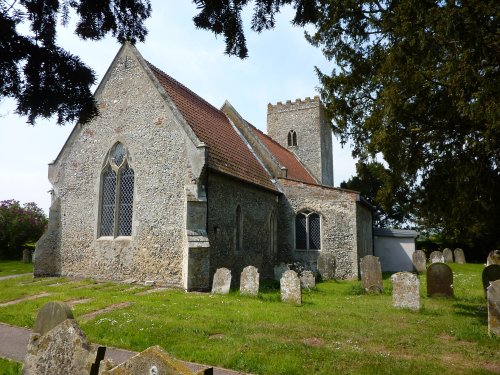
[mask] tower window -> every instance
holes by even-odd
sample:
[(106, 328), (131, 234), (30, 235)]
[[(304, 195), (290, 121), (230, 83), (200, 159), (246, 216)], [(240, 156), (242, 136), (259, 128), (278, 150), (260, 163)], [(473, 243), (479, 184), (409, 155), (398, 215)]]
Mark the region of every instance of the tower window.
[(295, 245), (296, 249), (301, 250), (319, 250), (321, 246), (320, 216), (316, 213), (308, 211), (304, 211), (299, 213), (295, 216)]
[(295, 131), (294, 130), (290, 130), (288, 134), (288, 146), (297, 146), (297, 135)]

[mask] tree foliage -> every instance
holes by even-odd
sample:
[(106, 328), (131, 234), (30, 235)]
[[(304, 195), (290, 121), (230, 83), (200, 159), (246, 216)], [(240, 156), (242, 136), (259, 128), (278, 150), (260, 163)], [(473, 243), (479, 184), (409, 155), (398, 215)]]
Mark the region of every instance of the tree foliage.
[(43, 233), (47, 224), (47, 219), (43, 211), (34, 202), (26, 203), (21, 206), (19, 202), (15, 200), (6, 200), (0, 202), (0, 258), (15, 259), (19, 259), (22, 255), (22, 247), (28, 243), (37, 241)]
[[(256, 2), (252, 28), (257, 31), (274, 26), (273, 16), (282, 5), (291, 3), (298, 12), (294, 23), (300, 25), (308, 22), (314, 25), (316, 31), (306, 35), (308, 40), (323, 51), (324, 55), (334, 63), (332, 72), (317, 71), (321, 82), (321, 94), (334, 130), (344, 142), (351, 141), (354, 145), (353, 156), (365, 162), (381, 156), (388, 164), (389, 175), (386, 182), (393, 200), (401, 207), (408, 207), (423, 225), (434, 228), (448, 238), (478, 248), (500, 246), (500, 237), (497, 233), (500, 223), (500, 129), (498, 100), (500, 96), (499, 67), (500, 46), (498, 25), (499, 3), (493, 0), (440, 1), (418, 0), (376, 0), (367, 1), (335, 0), (297, 1), (263, 0)], [(235, 0), (197, 1), (202, 10), (195, 20), (196, 25), (225, 35), (228, 42), (227, 53), (247, 56), (239, 15), (240, 8), (248, 2)]]
[[(143, 24), (144, 20), (150, 16), (151, 8), (149, 0), (114, 0), (106, 1), (84, 0), (0, 0), (0, 97), (10, 97), (15, 99), (17, 103), (16, 113), (28, 117), (28, 122), (33, 124), (37, 118), (48, 118), (55, 114), (59, 125), (78, 119), (84, 123), (98, 112), (90, 89), (95, 81), (95, 73), (76, 56), (58, 46), (56, 40), (58, 22), (67, 27), (72, 10), (78, 17), (75, 33), (82, 39), (98, 40), (110, 33), (121, 42), (128, 40), (133, 43), (144, 40), (147, 31)], [(29, 31), (23, 34), (20, 30), (27, 25)]]

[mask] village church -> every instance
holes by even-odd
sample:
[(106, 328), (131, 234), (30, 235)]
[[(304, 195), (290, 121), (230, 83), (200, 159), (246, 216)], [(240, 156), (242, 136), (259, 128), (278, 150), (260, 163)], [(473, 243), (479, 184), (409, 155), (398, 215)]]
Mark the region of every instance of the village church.
[(37, 245), (35, 255), (35, 276), (58, 275), (122, 281), (153, 281), (157, 284), (192, 290), (209, 290), (216, 269), (222, 267), (230, 269), (236, 282), (243, 268), (249, 265), (257, 267), (262, 278), (272, 278), (274, 266), (280, 263), (299, 262), (316, 272), (318, 257), (327, 253), (335, 263), (334, 278), (358, 278), (360, 257), (373, 253), (372, 236), (372, 208), (356, 192), (333, 187), (332, 135), (318, 97), (268, 105), (267, 130), (265, 134), (243, 119), (227, 100), (219, 110), (144, 59), (133, 45), (124, 43), (96, 91), (99, 115), (86, 124), (77, 124), (57, 157), (49, 166), (49, 179), (53, 187), (48, 229)]

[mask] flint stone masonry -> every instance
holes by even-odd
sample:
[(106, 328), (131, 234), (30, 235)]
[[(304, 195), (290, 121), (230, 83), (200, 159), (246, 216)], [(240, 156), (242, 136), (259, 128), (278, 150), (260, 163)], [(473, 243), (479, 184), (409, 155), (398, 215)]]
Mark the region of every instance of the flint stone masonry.
[(73, 314), (69, 305), (63, 302), (47, 302), (39, 311), (36, 318), (33, 330), (33, 332), (43, 335), (67, 319), (74, 319)]
[(430, 297), (453, 297), (453, 273), (450, 267), (444, 263), (432, 263), (427, 269), (427, 295)]
[(443, 254), (441, 251), (433, 251), (430, 255), (430, 259), (429, 259), (431, 264), (434, 263), (443, 263), (445, 262)]
[(226, 268), (219, 268), (215, 273), (212, 286), (212, 294), (228, 294), (230, 289), (232, 276), (231, 275), (231, 271)]
[(445, 263), (453, 263), (454, 259), (453, 257), (453, 253), (451, 249), (447, 248), (445, 248), (442, 253), (443, 254), (444, 262)]
[(280, 281), (282, 277), (284, 272), (288, 271), (289, 269), (288, 265), (284, 263), (280, 263), (280, 264), (274, 267), (273, 270), (274, 276), (274, 280), (279, 281)]
[(383, 290), (382, 274), (381, 267), (378, 257), (367, 255), (361, 259), (360, 265), (361, 271), (361, 280), (363, 288), (367, 291), (372, 292), (382, 292)]
[(466, 264), (466, 260), (465, 257), (464, 252), (462, 249), (458, 248), (454, 250), (454, 254), (455, 262), (458, 264)]
[(426, 271), (426, 257), (425, 253), (421, 250), (416, 250), (412, 255), (412, 260), (414, 267), (417, 272), (421, 273)]
[(399, 272), (391, 276), (391, 280), (393, 285), (392, 300), (393, 306), (399, 308), (406, 308), (414, 310), (420, 310), (420, 297), (419, 293), (420, 287), (420, 282), (416, 275), (408, 272)]
[(493, 264), (484, 268), (482, 274), (482, 279), (483, 287), (486, 297), (486, 292), (491, 282), (498, 280), (500, 280), (500, 265), (498, 264)]
[(259, 291), (259, 274), (258, 269), (252, 266), (248, 266), (243, 269), (240, 278), (240, 292), (242, 295), (257, 296)]
[(317, 263), (317, 270), (323, 280), (330, 280), (335, 279), (335, 258), (333, 255), (326, 253), (322, 253), (318, 256)]
[(500, 337), (500, 280), (496, 280), (490, 284), (487, 290), (488, 316), (488, 331), (491, 336), (496, 336)]
[(488, 254), (487, 261), (487, 266), (494, 264), (500, 265), (500, 250), (493, 250)]
[(283, 275), (280, 281), (280, 287), (281, 301), (284, 302), (300, 305), (302, 304), (301, 286), (299, 278), (296, 272), (292, 270), (287, 270)]
[(304, 289), (308, 289), (315, 288), (316, 284), (315, 277), (312, 271), (306, 270), (301, 273), (300, 278), (301, 287)]

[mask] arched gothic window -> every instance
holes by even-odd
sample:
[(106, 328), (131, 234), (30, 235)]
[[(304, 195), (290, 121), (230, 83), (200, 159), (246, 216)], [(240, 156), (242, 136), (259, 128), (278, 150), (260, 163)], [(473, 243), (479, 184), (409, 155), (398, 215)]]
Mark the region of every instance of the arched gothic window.
[(101, 181), (101, 190), (100, 213), (99, 236), (131, 236), (132, 232), (133, 199), (134, 193), (134, 172), (129, 163), (129, 158), (127, 150), (119, 141), (111, 149), (107, 156), (106, 162), (103, 169)]
[(288, 134), (288, 146), (297, 146), (297, 135), (295, 131), (294, 130), (290, 130)]
[(309, 211), (303, 211), (298, 213), (295, 217), (295, 243), (296, 249), (301, 250), (319, 250), (321, 246), (320, 216), (316, 213)]
[(240, 252), (242, 251), (243, 243), (243, 223), (242, 216), (241, 207), (238, 205), (236, 209), (235, 238), (235, 252), (239, 253)]

